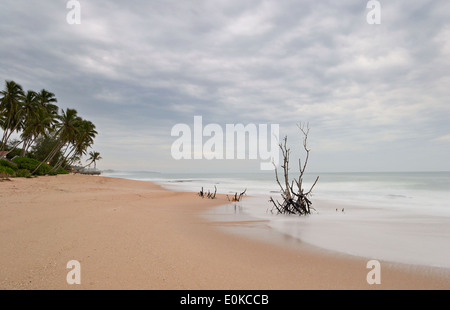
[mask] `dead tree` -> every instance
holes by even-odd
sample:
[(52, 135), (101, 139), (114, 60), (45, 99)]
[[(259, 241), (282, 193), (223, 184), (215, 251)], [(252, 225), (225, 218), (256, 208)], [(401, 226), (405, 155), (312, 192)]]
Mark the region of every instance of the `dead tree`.
[(244, 194), (245, 196), (246, 190), (246, 189), (238, 195), (237, 192), (235, 193), (234, 197), (230, 198), (227, 194), (227, 197), (228, 201), (237, 202), (239, 202), (241, 199)]
[(212, 193), (208, 190), (208, 193), (205, 193), (203, 189), (203, 186), (200, 192), (198, 194), (200, 197), (205, 198), (205, 197), (211, 199), (215, 199), (217, 190), (217, 188), (218, 187), (214, 186), (215, 187), (215, 191), (216, 192)]
[(215, 187), (215, 191), (214, 193), (210, 193), (208, 190), (208, 193), (207, 198), (214, 199), (215, 199), (216, 194), (217, 190), (216, 186), (213, 187)]
[(297, 125), (303, 134), (303, 147), (306, 153), (306, 157), (303, 166), (299, 157), (299, 170), (300, 174), (298, 178), (291, 181), (289, 179), (289, 172), (290, 150), (287, 146), (287, 136), (284, 137), (283, 141), (279, 144), (283, 157), (283, 163), (280, 168), (283, 168), (284, 181), (283, 179), (284, 184), (281, 183), (278, 177), (278, 172), (275, 164), (275, 172), (276, 180), (281, 190), (282, 203), (275, 201), (271, 196), (269, 201), (273, 204), (272, 213), (275, 209), (278, 214), (288, 214), (307, 215), (311, 213), (312, 203), (309, 198), (310, 195), (319, 178), (318, 176), (308, 191), (303, 190), (303, 178), (308, 162), (310, 149), (307, 146), (307, 140), (309, 132), (309, 126)]

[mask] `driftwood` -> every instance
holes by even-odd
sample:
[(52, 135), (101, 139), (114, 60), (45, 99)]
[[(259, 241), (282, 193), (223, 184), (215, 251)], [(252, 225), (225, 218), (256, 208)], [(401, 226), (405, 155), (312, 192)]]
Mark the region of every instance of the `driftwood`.
[(214, 185), (215, 189), (214, 193), (211, 193), (208, 189), (208, 193), (205, 193), (203, 189), (203, 186), (200, 192), (198, 194), (200, 197), (205, 198), (205, 197), (211, 199), (215, 199), (217, 190), (217, 187), (215, 186)]
[(278, 177), (278, 172), (275, 164), (275, 172), (276, 180), (281, 190), (282, 203), (275, 201), (271, 196), (269, 202), (273, 203), (272, 213), (275, 209), (278, 214), (290, 214), (307, 215), (311, 213), (312, 203), (309, 197), (319, 178), (318, 176), (315, 181), (308, 191), (303, 190), (303, 178), (306, 168), (308, 162), (310, 149), (307, 146), (307, 140), (309, 132), (309, 127), (299, 126), (298, 127), (302, 132), (304, 137), (303, 140), (303, 146), (306, 153), (305, 161), (302, 166), (301, 159), (299, 159), (299, 168), (300, 174), (298, 178), (290, 182), (289, 177), (289, 170), (290, 150), (287, 146), (287, 136), (285, 136), (283, 142), (279, 144), (283, 157), (283, 163), (280, 168), (283, 168), (284, 184), (281, 183)]
[(238, 195), (236, 191), (235, 195), (230, 199), (230, 198), (227, 194), (227, 197), (228, 201), (237, 202), (239, 202), (242, 198), (243, 195), (245, 195), (247, 189), (246, 189)]

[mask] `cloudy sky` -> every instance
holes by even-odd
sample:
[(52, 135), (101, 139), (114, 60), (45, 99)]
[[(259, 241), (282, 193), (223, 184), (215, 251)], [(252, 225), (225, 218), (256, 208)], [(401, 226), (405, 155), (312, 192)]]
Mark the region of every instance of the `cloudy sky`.
[(362, 0), (322, 1), (281, 0), (277, 1), (235, 0), (157, 1), (81, 0), (81, 24), (68, 24), (66, 0), (0, 0), (0, 80), (14, 80), (26, 89), (38, 90), (45, 88), (55, 93), (61, 108), (75, 108), (81, 116), (94, 122), (99, 132), (94, 148), (102, 154), (101, 169), (172, 171), (258, 171), (260, 160), (173, 160), (170, 147), (177, 137), (171, 137), (171, 128), (180, 122), (193, 126), (194, 115), (202, 115), (204, 124), (215, 123), (225, 128), (225, 124), (280, 124), (280, 136), (287, 135), (295, 156), (300, 154), (301, 137), (295, 124), (308, 121), (310, 127), (309, 144), (311, 148), (310, 171), (407, 171), (450, 170), (450, 2), (446, 0), (414, 1), (381, 1), (381, 24), (367, 24), (366, 16), (371, 11)]

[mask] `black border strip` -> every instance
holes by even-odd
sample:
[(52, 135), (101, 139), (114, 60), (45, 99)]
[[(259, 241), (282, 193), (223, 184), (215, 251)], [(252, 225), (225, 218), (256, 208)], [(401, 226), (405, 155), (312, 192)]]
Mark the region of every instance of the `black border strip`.
[[(10, 302), (16, 307), (29, 304), (33, 306), (56, 306), (60, 309), (69, 306), (112, 306), (116, 308), (120, 305), (142, 305), (138, 308), (149, 309), (159, 309), (167, 307), (175, 307), (179, 308), (194, 307), (208, 309), (227, 308), (239, 306), (244, 307), (285, 307), (290, 309), (321, 308), (327, 306), (334, 307), (341, 306), (362, 309), (383, 309), (398, 305), (402, 307), (409, 306), (418, 307), (422, 302), (428, 309), (432, 305), (441, 305), (444, 301), (448, 302), (450, 291), (442, 290), (438, 291), (430, 290), (421, 291), (417, 290), (359, 290), (355, 291), (349, 290), (273, 290), (128, 290), (124, 291), (118, 290), (65, 290), (61, 291), (53, 290), (5, 291), (0, 291), (0, 297), (3, 304)], [(214, 297), (212, 305), (209, 303)], [(196, 301), (194, 305), (191, 301)]]

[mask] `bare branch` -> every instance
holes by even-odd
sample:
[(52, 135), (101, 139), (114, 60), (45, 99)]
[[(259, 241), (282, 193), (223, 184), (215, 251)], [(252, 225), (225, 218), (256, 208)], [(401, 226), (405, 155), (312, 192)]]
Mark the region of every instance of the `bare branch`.
[[(294, 214), (305, 215), (310, 214), (312, 208), (311, 207), (312, 203), (308, 197), (311, 193), (315, 185), (317, 184), (319, 177), (317, 177), (315, 181), (307, 193), (304, 193), (304, 189), (302, 188), (304, 175), (308, 163), (310, 150), (307, 145), (308, 137), (310, 128), (309, 125), (299, 124), (298, 127), (303, 134), (303, 148), (306, 154), (306, 156), (302, 166), (302, 160), (299, 157), (299, 170), (300, 174), (298, 180), (296, 179), (289, 181), (289, 170), (290, 150), (287, 145), (287, 136), (285, 136), (284, 141), (278, 144), (283, 156), (283, 164), (280, 166), (283, 168), (284, 178), (284, 187), (281, 183), (278, 176), (278, 171), (276, 166), (274, 163), (276, 180), (281, 190), (281, 197), (283, 200), (282, 204), (272, 198), (268, 201), (273, 203), (272, 213), (275, 208), (277, 213), (288, 214)], [(294, 182), (298, 189), (294, 190)]]
[(319, 176), (318, 175), (315, 181), (311, 187), (310, 190), (304, 195), (309, 195), (312, 191), (312, 190), (318, 181), (319, 180)]

